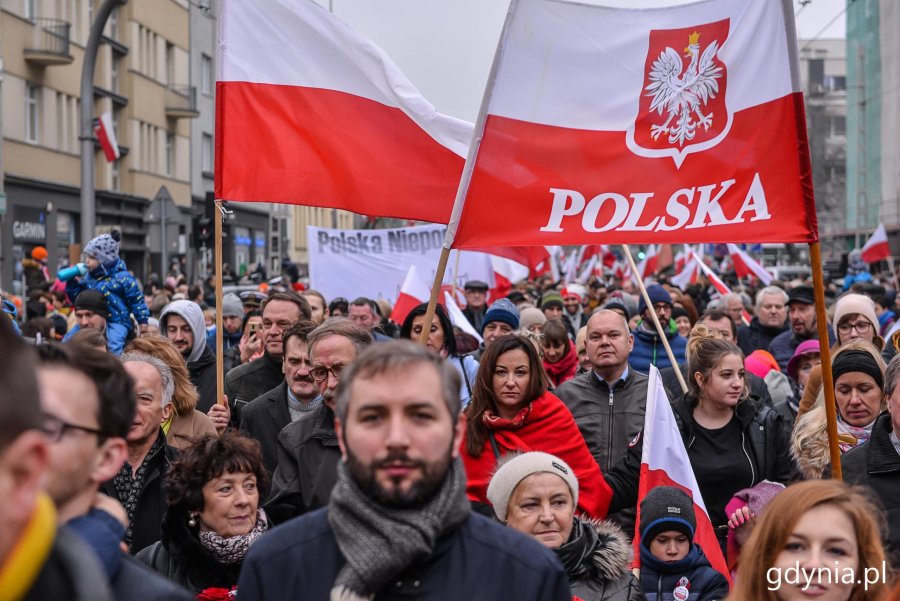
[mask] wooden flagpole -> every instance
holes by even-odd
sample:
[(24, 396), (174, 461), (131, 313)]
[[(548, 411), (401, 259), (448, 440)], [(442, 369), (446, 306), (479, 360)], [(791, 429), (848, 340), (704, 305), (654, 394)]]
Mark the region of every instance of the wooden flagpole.
[(650, 315), (662, 342), (683, 392), (687, 394), (688, 388), (674, 355), (662, 326), (654, 309), (641, 276), (638, 272), (636, 264), (627, 244), (621, 245), (632, 272), (632, 276), (638, 284), (642, 296), (647, 306), (650, 310)]
[(432, 322), (435, 314), (438, 298), (450, 253), (450, 247), (444, 246), (441, 251), (438, 265), (435, 276), (427, 309), (425, 314), (424, 323), (420, 340), (421, 344), (426, 345), (431, 330), (430, 325)]
[(226, 210), (221, 200), (214, 200), (216, 206), (214, 230), (215, 265), (216, 331), (216, 378), (217, 404), (226, 405), (224, 396), (223, 331), (222, 301), (223, 295), (223, 268), (222, 243), (223, 215)]
[(821, 256), (820, 243), (816, 241), (809, 244), (814, 290), (818, 336), (820, 343), (821, 367), (824, 391), (826, 419), (832, 475), (832, 479), (842, 480), (842, 472), (838, 442), (837, 420), (829, 341), (825, 309), (824, 278)]

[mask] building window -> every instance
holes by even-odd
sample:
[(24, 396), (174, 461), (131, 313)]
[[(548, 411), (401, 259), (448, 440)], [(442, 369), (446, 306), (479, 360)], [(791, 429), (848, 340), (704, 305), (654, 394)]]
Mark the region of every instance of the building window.
[(214, 169), (214, 148), (212, 135), (204, 133), (202, 136), (202, 173), (207, 174), (212, 173)]
[(111, 184), (112, 190), (116, 191), (120, 191), (120, 161), (116, 160), (110, 165), (111, 171)]
[[(107, 21), (108, 25), (109, 37), (113, 40), (118, 40), (118, 9), (116, 6), (111, 12)], [(90, 2), (93, 0), (89, 0), (89, 4)]]
[(204, 53), (201, 57), (201, 92), (208, 95), (212, 95), (213, 89), (212, 58)]
[(831, 119), (831, 135), (836, 136), (846, 136), (846, 117), (842, 116), (832, 116)]
[(36, 0), (24, 0), (24, 17), (29, 20), (33, 20), (37, 17), (36, 10)]
[(37, 87), (30, 84), (26, 84), (25, 109), (25, 140), (33, 143), (37, 143), (39, 134), (38, 129), (39, 120), (38, 107), (38, 92)]
[(170, 85), (174, 85), (175, 81), (175, 69), (174, 48), (173, 44), (166, 42), (165, 51), (166, 84)]
[(119, 81), (120, 57), (114, 53), (112, 59), (111, 63), (110, 80), (110, 85), (111, 91), (115, 93), (119, 93)]
[(175, 141), (174, 134), (170, 133), (166, 133), (165, 144), (166, 169), (165, 173), (169, 176), (173, 176), (175, 159), (174, 155), (175, 153)]

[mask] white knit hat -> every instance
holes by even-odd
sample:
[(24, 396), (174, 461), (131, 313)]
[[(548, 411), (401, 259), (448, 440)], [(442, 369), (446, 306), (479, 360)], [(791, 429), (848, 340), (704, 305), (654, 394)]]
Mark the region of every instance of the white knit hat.
[(574, 505), (578, 503), (578, 482), (573, 470), (561, 458), (542, 452), (528, 452), (522, 454), (510, 456), (499, 465), (488, 486), (487, 496), (493, 507), (495, 513), (500, 520), (505, 523), (507, 519), (509, 499), (520, 482), (532, 474), (541, 473), (551, 473), (557, 475), (565, 481), (571, 491)]

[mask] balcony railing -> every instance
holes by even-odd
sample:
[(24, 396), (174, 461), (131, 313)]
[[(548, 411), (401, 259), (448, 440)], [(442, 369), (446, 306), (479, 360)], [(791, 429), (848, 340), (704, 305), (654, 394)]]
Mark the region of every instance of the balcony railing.
[(167, 117), (174, 118), (195, 118), (200, 115), (197, 109), (196, 86), (177, 86), (171, 85), (167, 87), (166, 94), (165, 108)]
[(63, 65), (72, 63), (74, 58), (70, 53), (70, 24), (63, 20), (51, 18), (34, 18), (34, 22), (32, 46), (24, 49), (24, 59), (32, 64), (45, 65)]

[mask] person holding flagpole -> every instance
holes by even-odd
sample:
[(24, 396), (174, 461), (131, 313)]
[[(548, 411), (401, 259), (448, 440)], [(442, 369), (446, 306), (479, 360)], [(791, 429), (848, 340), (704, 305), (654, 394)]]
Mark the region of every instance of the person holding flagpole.
[[(785, 483), (791, 475), (792, 467), (789, 451), (789, 431), (780, 415), (751, 397), (746, 384), (743, 354), (735, 344), (722, 339), (718, 333), (710, 332), (704, 324), (698, 324), (692, 332), (687, 348), (689, 372), (688, 391), (681, 399), (673, 403), (673, 408), (692, 469), (723, 552), (728, 528), (725, 506), (737, 491), (754, 485), (763, 480)], [(635, 506), (637, 501), (643, 437), (643, 431), (630, 444), (628, 453), (605, 477), (613, 492), (610, 513)]]

